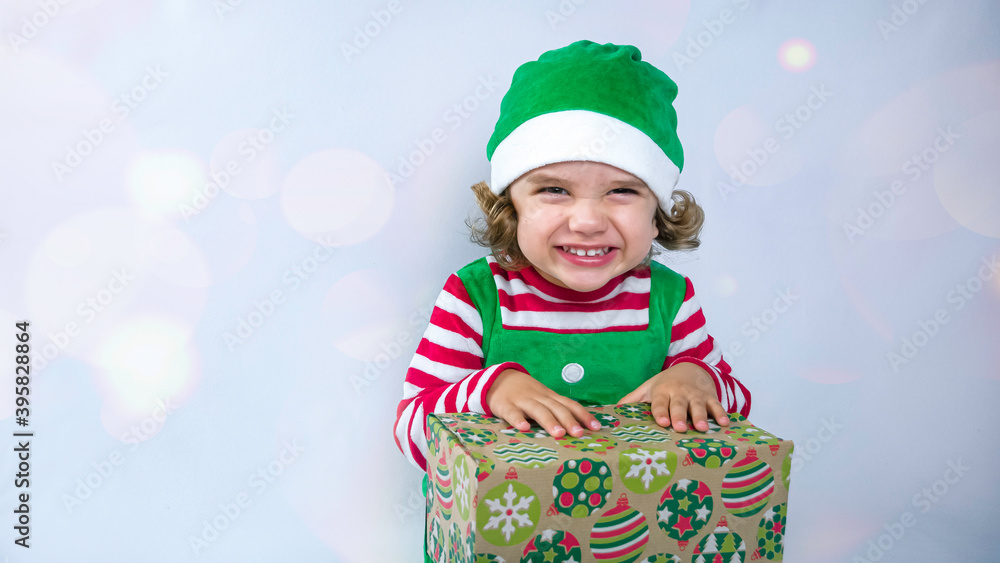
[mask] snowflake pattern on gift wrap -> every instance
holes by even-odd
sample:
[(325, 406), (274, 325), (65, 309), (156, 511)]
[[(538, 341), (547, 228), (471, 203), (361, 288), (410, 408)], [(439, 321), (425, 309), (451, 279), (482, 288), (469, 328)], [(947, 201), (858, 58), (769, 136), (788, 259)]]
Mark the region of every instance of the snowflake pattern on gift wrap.
[(629, 489), (638, 493), (648, 493), (662, 490), (671, 479), (677, 464), (677, 458), (676, 453), (648, 448), (630, 448), (621, 452), (619, 456), (619, 467), (623, 484)]
[(481, 529), (482, 537), (495, 545), (513, 545), (525, 540), (532, 532), (539, 521), (540, 505), (534, 492), (525, 485), (512, 480), (493, 488), (487, 493), (478, 509), (478, 520), (485, 523)]
[(568, 532), (558, 530), (548, 529), (533, 538), (526, 546), (520, 563), (582, 563), (582, 552), (578, 540)]
[(766, 511), (759, 524), (757, 535), (757, 551), (758, 557), (765, 557), (770, 560), (781, 560), (783, 556), (783, 538), (785, 533), (786, 515), (787, 504), (780, 503)]
[(532, 425), (527, 432), (522, 432), (511, 426), (508, 426), (500, 431), (500, 433), (510, 438), (521, 440), (542, 439), (547, 438), (550, 436), (547, 431), (540, 427)]
[(619, 440), (634, 443), (659, 443), (670, 439), (671, 437), (668, 433), (660, 429), (640, 424), (633, 424), (620, 427), (613, 430), (612, 435)]
[(619, 405), (614, 408), (615, 414), (624, 418), (646, 421), (655, 421), (650, 409), (650, 405), (646, 403), (626, 403), (628, 404)]
[(608, 450), (614, 449), (617, 445), (617, 442), (610, 438), (600, 435), (584, 434), (584, 436), (577, 438), (567, 435), (554, 440), (563, 447), (574, 449), (583, 452), (593, 452), (599, 454), (606, 454)]

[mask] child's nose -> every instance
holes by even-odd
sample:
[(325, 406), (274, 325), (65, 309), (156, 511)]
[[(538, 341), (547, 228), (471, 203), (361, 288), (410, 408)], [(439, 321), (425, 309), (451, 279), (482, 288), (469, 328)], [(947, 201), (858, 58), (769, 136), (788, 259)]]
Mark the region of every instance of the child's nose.
[(575, 232), (590, 233), (603, 231), (607, 225), (607, 216), (600, 202), (590, 199), (585, 199), (581, 198), (574, 205), (571, 211), (569, 222), (569, 228)]

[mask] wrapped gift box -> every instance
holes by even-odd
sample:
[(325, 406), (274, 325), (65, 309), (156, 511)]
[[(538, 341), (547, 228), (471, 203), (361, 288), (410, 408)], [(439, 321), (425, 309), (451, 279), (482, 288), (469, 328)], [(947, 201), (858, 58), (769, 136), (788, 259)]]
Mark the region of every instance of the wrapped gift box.
[(740, 415), (732, 415), (729, 427), (711, 424), (708, 432), (677, 433), (656, 424), (646, 404), (589, 407), (603, 427), (578, 439), (568, 435), (556, 440), (539, 427), (522, 433), (501, 420), (472, 413), (428, 415), (427, 545), (430, 558), (439, 563), (535, 562), (558, 563), (607, 562), (611, 563), (732, 562), (782, 560), (792, 443), (769, 434)]

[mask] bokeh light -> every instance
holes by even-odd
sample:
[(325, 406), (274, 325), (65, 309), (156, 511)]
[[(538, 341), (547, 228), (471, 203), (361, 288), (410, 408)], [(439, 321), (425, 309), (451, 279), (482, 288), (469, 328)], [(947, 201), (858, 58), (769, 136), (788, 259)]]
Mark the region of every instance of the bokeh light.
[(385, 347), (394, 348), (398, 333), (407, 327), (392, 296), (397, 293), (382, 273), (377, 270), (366, 269), (350, 273), (341, 278), (329, 289), (322, 306), (325, 325), (331, 333), (333, 344), (339, 351), (352, 358), (364, 361), (374, 361)]
[(235, 131), (224, 137), (214, 148), (211, 158), (211, 171), (221, 179), (228, 177), (222, 189), (230, 195), (243, 199), (258, 199), (267, 197), (275, 193), (281, 185), (281, 169), (277, 148), (272, 144), (253, 143), (253, 139), (261, 139), (261, 129), (249, 128)]
[(328, 149), (311, 154), (299, 161), (287, 175), (282, 185), (281, 204), (285, 218), (294, 229), (311, 240), (330, 246), (339, 246), (353, 244), (366, 240), (378, 232), (388, 220), (393, 205), (393, 188), (386, 173), (376, 161), (364, 154), (350, 149)]
[(738, 289), (738, 283), (735, 277), (731, 274), (720, 274), (715, 280), (715, 289), (720, 295), (728, 297), (734, 295)]
[(181, 218), (184, 214), (184, 206), (195, 206), (195, 195), (205, 191), (206, 177), (204, 164), (193, 154), (179, 150), (140, 151), (134, 158), (127, 173), (127, 187), (129, 196), (146, 218), (163, 221)]
[(714, 150), (717, 161), (731, 182), (738, 188), (743, 183), (753, 186), (772, 186), (788, 180), (800, 171), (805, 162), (793, 143), (784, 143), (774, 129), (760, 117), (759, 113), (751, 106), (745, 105), (735, 109), (722, 119), (716, 129), (714, 140)]
[(110, 415), (104, 423), (111, 425), (117, 420), (150, 415), (159, 402), (170, 398), (179, 403), (191, 393), (197, 382), (197, 355), (190, 340), (191, 329), (177, 320), (166, 317), (145, 317), (121, 323), (94, 351), (90, 361), (95, 367), (95, 376), (106, 401), (113, 402), (110, 410), (120, 415), (117, 419)]
[(810, 41), (800, 38), (795, 38), (785, 42), (778, 48), (778, 59), (782, 67), (793, 72), (803, 72), (813, 67), (816, 61), (816, 51), (814, 46)]
[(939, 200), (951, 217), (969, 230), (988, 237), (1000, 238), (1000, 162), (996, 154), (1000, 146), (1000, 111), (991, 111), (972, 118), (955, 127), (953, 133), (957, 136), (952, 145), (941, 143), (945, 149), (940, 152), (936, 146), (924, 151), (938, 160), (934, 163), (933, 174), (934, 186)]

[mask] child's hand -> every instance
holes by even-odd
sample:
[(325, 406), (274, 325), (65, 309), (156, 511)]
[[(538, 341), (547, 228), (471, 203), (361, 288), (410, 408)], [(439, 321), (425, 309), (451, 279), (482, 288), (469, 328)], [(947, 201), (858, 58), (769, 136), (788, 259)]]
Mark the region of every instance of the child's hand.
[(619, 404), (631, 402), (643, 402), (650, 403), (653, 416), (661, 426), (669, 427), (673, 421), (673, 429), (679, 432), (686, 432), (688, 414), (695, 429), (704, 432), (708, 430), (707, 415), (711, 414), (721, 426), (727, 426), (729, 421), (726, 411), (717, 398), (715, 386), (711, 376), (702, 367), (690, 362), (681, 362), (659, 373), (619, 400)]
[(554, 437), (559, 438), (568, 433), (575, 437), (582, 437), (585, 425), (594, 430), (600, 429), (601, 425), (591, 413), (576, 401), (556, 393), (529, 375), (513, 369), (506, 369), (496, 378), (487, 394), (486, 403), (493, 414), (502, 418), (520, 431), (529, 431), (530, 425), (526, 418), (531, 418)]

